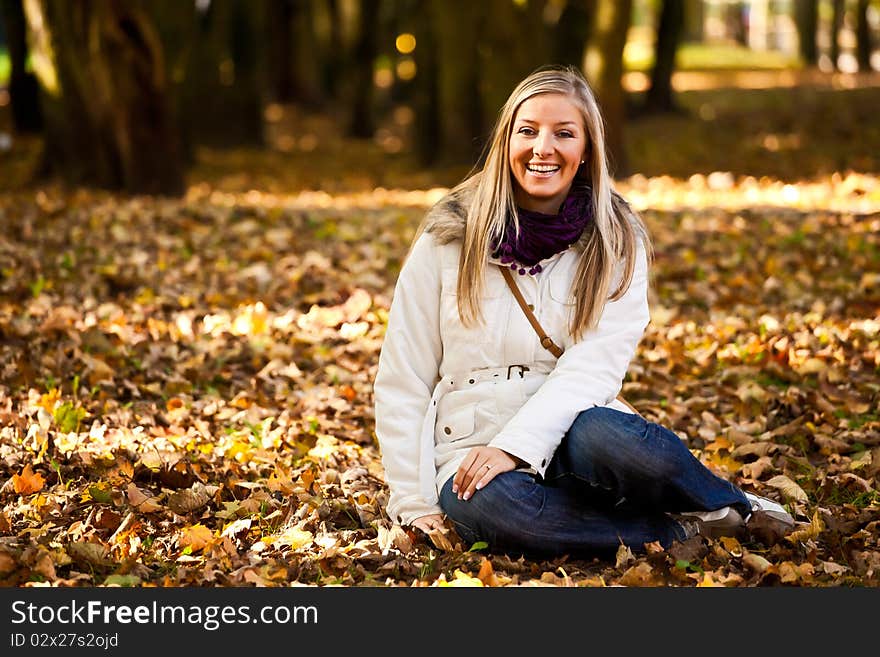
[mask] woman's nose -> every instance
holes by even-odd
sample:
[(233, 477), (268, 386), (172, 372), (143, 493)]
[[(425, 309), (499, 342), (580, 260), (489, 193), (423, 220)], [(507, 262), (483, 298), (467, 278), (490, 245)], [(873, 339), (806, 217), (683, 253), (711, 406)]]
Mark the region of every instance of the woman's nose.
[(551, 136), (540, 132), (536, 137), (533, 147), (533, 154), (539, 157), (549, 155), (553, 149)]

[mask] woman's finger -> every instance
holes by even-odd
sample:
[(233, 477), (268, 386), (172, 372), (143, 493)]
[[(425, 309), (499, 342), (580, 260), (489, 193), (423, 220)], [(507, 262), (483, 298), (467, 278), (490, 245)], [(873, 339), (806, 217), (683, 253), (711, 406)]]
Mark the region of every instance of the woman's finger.
[(458, 492), (465, 488), (467, 484), (466, 478), (468, 470), (469, 470), (476, 457), (475, 451), (471, 450), (466, 456), (459, 466), (453, 479), (453, 493), (459, 493), (459, 499), (461, 499), (461, 494)]
[[(491, 472), (492, 466), (488, 461), (482, 461), (479, 466), (474, 467), (468, 472), (469, 480), (463, 491), (461, 499), (466, 500), (470, 498), (478, 487), (477, 485), (487, 474)], [(491, 480), (491, 475), (488, 479)]]

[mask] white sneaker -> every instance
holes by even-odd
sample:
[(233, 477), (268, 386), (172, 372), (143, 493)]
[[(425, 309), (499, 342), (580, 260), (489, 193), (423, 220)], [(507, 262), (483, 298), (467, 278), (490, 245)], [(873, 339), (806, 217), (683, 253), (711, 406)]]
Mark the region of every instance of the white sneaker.
[(782, 505), (772, 500), (750, 493), (745, 493), (752, 507), (752, 512), (746, 519), (746, 525), (750, 535), (768, 545), (776, 543), (792, 531), (796, 526), (795, 520)]
[[(784, 523), (789, 524), (793, 527), (795, 526), (794, 518), (790, 515), (782, 505), (770, 499), (759, 496), (745, 491), (746, 498), (750, 501), (752, 508), (752, 512), (761, 511), (765, 513), (769, 516)], [(747, 523), (751, 516), (746, 518)]]
[(740, 513), (728, 506), (712, 511), (694, 511), (671, 514), (684, 528), (689, 537), (699, 534), (708, 538), (718, 538), (724, 536), (737, 537), (741, 535), (745, 526), (745, 522)]

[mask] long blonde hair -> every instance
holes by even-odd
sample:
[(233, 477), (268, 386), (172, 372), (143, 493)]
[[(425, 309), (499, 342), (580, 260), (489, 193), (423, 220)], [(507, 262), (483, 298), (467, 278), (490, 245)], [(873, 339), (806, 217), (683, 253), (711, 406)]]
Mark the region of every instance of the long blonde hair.
[[(575, 306), (569, 329), (576, 340), (596, 325), (606, 302), (620, 298), (628, 289), (634, 270), (638, 238), (642, 239), (648, 258), (652, 257), (650, 238), (642, 220), (616, 191), (608, 167), (602, 114), (587, 81), (574, 66), (539, 68), (519, 83), (501, 109), (485, 151), (484, 163), (481, 169), (471, 172), (452, 192), (465, 188), (473, 188), (473, 196), (467, 211), (457, 285), (458, 309), (461, 320), (466, 326), (481, 322), (480, 298), (493, 237), (503, 235), (506, 218), (512, 216), (515, 230), (519, 230), (513, 192), (514, 186), (509, 165), (509, 147), (514, 119), (523, 102), (539, 94), (560, 94), (566, 96), (581, 112), (588, 139), (587, 155), (577, 174), (591, 186), (594, 218), (581, 237), (582, 250), (570, 293)], [(622, 266), (620, 281), (614, 291), (609, 290), (619, 262)]]

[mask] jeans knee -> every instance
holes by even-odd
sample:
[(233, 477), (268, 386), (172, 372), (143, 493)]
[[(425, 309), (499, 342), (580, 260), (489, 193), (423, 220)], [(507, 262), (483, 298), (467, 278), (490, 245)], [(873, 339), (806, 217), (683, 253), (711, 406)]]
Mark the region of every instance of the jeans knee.
[(630, 443), (634, 438), (644, 434), (644, 427), (645, 421), (639, 416), (604, 407), (594, 407), (579, 413), (572, 424), (566, 437), (572, 447), (582, 454), (594, 454), (598, 456), (611, 456), (619, 452), (618, 447), (619, 442)]
[(467, 500), (460, 500), (456, 493), (452, 493), (451, 480), (447, 481), (441, 490), (440, 505), (443, 510), (458, 526), (462, 526), (475, 536), (478, 535), (483, 537), (503, 535), (510, 531), (516, 532), (538, 512), (543, 505), (542, 487), (535, 482), (534, 478), (525, 473), (513, 471), (499, 474), (490, 483)]

